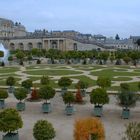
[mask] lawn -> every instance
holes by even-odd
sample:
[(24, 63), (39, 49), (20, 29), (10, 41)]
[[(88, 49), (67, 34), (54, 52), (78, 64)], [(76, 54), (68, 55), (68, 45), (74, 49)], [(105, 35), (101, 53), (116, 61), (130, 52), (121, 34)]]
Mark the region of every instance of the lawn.
[(0, 68), (0, 74), (7, 73), (13, 73), (19, 70), (19, 68), (15, 67), (2, 67), (4, 68)]
[(118, 77), (116, 78), (112, 78), (112, 81), (129, 81), (133, 79), (130, 77)]
[(56, 70), (52, 69), (54, 70), (38, 70), (28, 71), (24, 72), (31, 75), (49, 75), (47, 76), (51, 75), (54, 76), (65, 75), (78, 74), (82, 74), (82, 72), (70, 70)]

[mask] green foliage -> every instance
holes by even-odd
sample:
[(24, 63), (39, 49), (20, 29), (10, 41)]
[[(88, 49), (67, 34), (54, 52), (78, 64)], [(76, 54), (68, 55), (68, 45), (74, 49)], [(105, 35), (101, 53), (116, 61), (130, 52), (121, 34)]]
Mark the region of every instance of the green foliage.
[(6, 81), (6, 85), (10, 86), (14, 86), (16, 82), (14, 77), (11, 76), (7, 78)]
[(13, 56), (9, 56), (8, 59), (8, 61), (13, 61)]
[(128, 107), (129, 107), (135, 104), (137, 100), (137, 95), (133, 92), (127, 90), (124, 90), (120, 91), (117, 95), (118, 100), (120, 104), (121, 105), (127, 108)]
[(42, 86), (39, 90), (39, 96), (44, 99), (47, 100), (48, 100), (54, 97), (55, 95), (55, 91), (52, 87), (45, 85), (46, 86)]
[(49, 85), (50, 81), (49, 77), (48, 76), (44, 76), (44, 74), (41, 78), (40, 83), (43, 85)]
[(124, 61), (127, 65), (131, 60), (131, 58), (127, 56), (126, 56), (124, 57), (123, 58)]
[(1, 88), (0, 93), (0, 99), (6, 99), (8, 96), (8, 94), (6, 90), (2, 90)]
[(58, 85), (61, 87), (67, 87), (71, 85), (72, 84), (72, 80), (69, 78), (65, 77), (61, 77), (58, 81)]
[(120, 86), (121, 90), (124, 91), (130, 91), (130, 85), (127, 83), (121, 83)]
[(25, 56), (24, 52), (22, 51), (18, 51), (16, 54), (17, 59), (18, 59), (22, 60)]
[(88, 83), (84, 81), (81, 80), (80, 79), (76, 85), (76, 88), (84, 89), (88, 88)]
[(90, 101), (92, 104), (99, 105), (103, 105), (109, 103), (109, 98), (108, 94), (105, 89), (99, 88), (95, 89), (94, 89), (90, 95)]
[(0, 57), (4, 57), (4, 52), (2, 51), (0, 51)]
[(75, 97), (73, 93), (69, 92), (66, 92), (63, 96), (63, 100), (65, 104), (69, 104), (69, 105), (75, 101)]
[(40, 120), (36, 122), (33, 129), (33, 135), (36, 140), (52, 140), (55, 136), (55, 134), (56, 136), (55, 131), (52, 125), (52, 124), (45, 120)]
[(99, 76), (97, 80), (97, 85), (103, 88), (108, 87), (112, 86), (111, 85), (111, 81), (110, 78), (104, 77)]
[(126, 124), (126, 129), (124, 138), (122, 139), (125, 140), (140, 140), (140, 122), (130, 122), (127, 126)]
[(32, 86), (33, 85), (32, 80), (28, 79), (22, 82), (22, 86), (27, 89), (30, 89)]
[(138, 82), (138, 87), (140, 90), (140, 82)]
[(0, 131), (5, 132), (9, 132), (7, 133), (12, 132), (13, 132), (18, 129), (21, 128), (22, 128), (23, 124), (21, 117), (18, 112), (19, 111), (14, 110), (16, 109), (12, 109), (8, 108), (10, 109), (5, 109), (4, 111), (0, 112)]
[(18, 90), (17, 88), (14, 94), (14, 95), (16, 98), (16, 99), (21, 101), (22, 100), (26, 98), (27, 97), (27, 93), (28, 93), (27, 89), (23, 88), (19, 88)]

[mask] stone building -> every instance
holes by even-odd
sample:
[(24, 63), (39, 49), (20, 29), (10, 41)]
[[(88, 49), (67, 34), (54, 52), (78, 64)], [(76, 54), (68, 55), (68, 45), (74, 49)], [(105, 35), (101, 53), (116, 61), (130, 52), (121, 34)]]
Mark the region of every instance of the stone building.
[(0, 18), (0, 37), (11, 37), (22, 36), (26, 36), (26, 30), (24, 26), (22, 25), (20, 24), (22, 23), (16, 23), (18, 22), (15, 23), (12, 21), (8, 19)]

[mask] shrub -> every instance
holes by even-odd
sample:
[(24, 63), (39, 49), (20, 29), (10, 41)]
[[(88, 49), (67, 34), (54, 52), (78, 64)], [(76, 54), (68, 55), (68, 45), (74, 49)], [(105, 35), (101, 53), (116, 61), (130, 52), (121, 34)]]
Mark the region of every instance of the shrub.
[(126, 126), (125, 137), (124, 135), (123, 140), (140, 140), (140, 122), (136, 123), (138, 122), (131, 122), (127, 125)]
[(84, 81), (81, 80), (80, 79), (76, 85), (76, 88), (85, 89), (88, 87), (88, 83)]
[(19, 88), (18, 90), (17, 88), (14, 94), (14, 95), (16, 98), (16, 99), (21, 101), (27, 97), (27, 95), (28, 91), (24, 88)]
[(11, 76), (7, 78), (6, 81), (6, 85), (10, 86), (14, 86), (16, 82), (14, 77)]
[(112, 86), (111, 85), (111, 80), (109, 78), (105, 77), (98, 77), (97, 81), (97, 85), (103, 88), (108, 87)]
[(73, 94), (74, 93), (68, 92), (63, 95), (63, 100), (65, 104), (69, 104), (69, 105), (75, 101), (75, 98)]
[(34, 100), (38, 100), (39, 98), (37, 90), (34, 88), (31, 93), (31, 98), (29, 99)]
[(127, 83), (122, 83), (120, 84), (121, 90), (124, 90), (129, 91), (130, 89), (130, 85)]
[(137, 99), (137, 95), (133, 92), (129, 91), (123, 91), (125, 90), (121, 91), (119, 91), (121, 92), (117, 94), (118, 99), (120, 104), (121, 105), (127, 108), (130, 106), (134, 105), (136, 103)]
[(8, 95), (7, 91), (1, 89), (0, 92), (0, 99), (5, 99), (9, 96)]
[(45, 99), (47, 103), (47, 99), (48, 100), (54, 97), (55, 95), (55, 91), (52, 87), (48, 86), (42, 86), (39, 90), (39, 96), (44, 99)]
[(23, 124), (21, 117), (18, 112), (19, 111), (14, 110), (16, 109), (12, 109), (8, 108), (10, 109), (5, 109), (4, 111), (0, 112), (0, 131), (5, 132), (9, 132), (7, 133), (13, 132), (18, 129), (21, 128), (22, 128)]
[(99, 88), (95, 89), (94, 89), (90, 95), (90, 102), (93, 104), (100, 106), (101, 104), (101, 106), (109, 102), (109, 98), (107, 93), (105, 89)]
[(33, 129), (33, 135), (36, 140), (50, 140), (54, 138), (55, 136), (55, 131), (52, 125), (52, 124), (45, 120), (40, 120), (36, 122)]
[(80, 102), (79, 103), (83, 102), (83, 99), (79, 88), (76, 93), (76, 102)]
[(41, 60), (39, 58), (36, 63), (39, 64), (41, 64)]
[(22, 86), (27, 89), (30, 89), (31, 88), (33, 84), (32, 85), (32, 80), (28, 79), (22, 82)]
[(99, 119), (95, 118), (85, 118), (83, 119), (79, 119), (75, 121), (74, 130), (74, 140), (89, 140), (91, 137), (91, 140), (105, 140), (105, 134), (103, 125)]
[(40, 81), (42, 85), (49, 85), (50, 81), (49, 77), (47, 76), (42, 76)]
[(71, 85), (72, 84), (72, 80), (69, 78), (65, 77), (61, 77), (58, 81), (58, 85), (61, 87), (67, 87)]

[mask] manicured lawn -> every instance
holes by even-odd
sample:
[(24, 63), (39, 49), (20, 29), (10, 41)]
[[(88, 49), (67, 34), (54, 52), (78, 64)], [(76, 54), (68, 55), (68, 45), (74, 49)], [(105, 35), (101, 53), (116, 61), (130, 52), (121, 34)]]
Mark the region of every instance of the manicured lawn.
[(2, 67), (4, 68), (0, 68), (0, 74), (5, 73), (11, 73), (15, 72), (19, 70), (19, 68), (15, 67)]
[(129, 81), (133, 79), (129, 77), (118, 77), (116, 78), (112, 78), (112, 81)]
[(52, 75), (52, 76), (56, 75), (54, 76), (59, 75), (57, 76), (61, 75), (65, 75), (76, 74), (81, 74), (82, 72), (75, 71), (69, 70), (35, 70), (33, 71), (26, 71), (25, 73), (32, 75)]
[(95, 71), (91, 72), (92, 75), (97, 76), (103, 76), (108, 77), (112, 79), (113, 76), (139, 76), (140, 74), (139, 73), (129, 72), (123, 72), (117, 71), (119, 72), (114, 72), (114, 70), (112, 69), (104, 69), (106, 70), (98, 71), (97, 72)]

